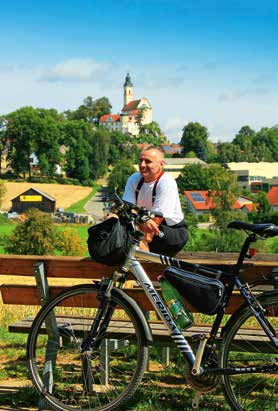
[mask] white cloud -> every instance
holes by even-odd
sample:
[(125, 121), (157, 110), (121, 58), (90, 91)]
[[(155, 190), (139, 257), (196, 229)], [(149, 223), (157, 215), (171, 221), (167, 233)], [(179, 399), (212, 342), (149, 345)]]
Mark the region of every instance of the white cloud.
[(221, 102), (231, 102), (242, 99), (243, 98), (251, 96), (260, 96), (268, 94), (271, 92), (271, 89), (265, 88), (252, 88), (254, 89), (237, 90), (221, 93), (217, 99)]
[(39, 78), (41, 81), (52, 82), (96, 82), (104, 79), (108, 72), (111, 68), (111, 64), (106, 63), (98, 62), (93, 59), (69, 59), (45, 70), (41, 74)]

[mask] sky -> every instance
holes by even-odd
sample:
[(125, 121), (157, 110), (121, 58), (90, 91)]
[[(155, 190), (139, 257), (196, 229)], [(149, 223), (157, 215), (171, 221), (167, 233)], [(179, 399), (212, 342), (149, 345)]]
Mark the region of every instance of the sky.
[(263, 127), (278, 125), (278, 0), (114, 0), (48, 1), (13, 0), (9, 2), (1, 2), (0, 23), (0, 116), (24, 106), (54, 108), (60, 111), (76, 109), (88, 95), (97, 98), (107, 95), (112, 105), (113, 114), (121, 111), (123, 104), (123, 85), (126, 73), (130, 73), (134, 88), (134, 98), (147, 97), (153, 108), (153, 120), (158, 122), (169, 140), (176, 143), (180, 141), (183, 127), (189, 122), (198, 122), (207, 127), (212, 142), (231, 141), (242, 126), (248, 125), (257, 131)]

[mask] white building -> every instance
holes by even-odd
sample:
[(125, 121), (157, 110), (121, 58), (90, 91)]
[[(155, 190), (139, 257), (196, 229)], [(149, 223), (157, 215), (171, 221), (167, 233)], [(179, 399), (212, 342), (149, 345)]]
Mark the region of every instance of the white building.
[(138, 135), (140, 131), (140, 125), (148, 124), (152, 122), (152, 108), (150, 103), (148, 99), (144, 97), (140, 99), (134, 100), (133, 93), (133, 85), (131, 81), (129, 73), (127, 74), (124, 85), (124, 105), (120, 114), (108, 114), (101, 117), (99, 121), (105, 127), (110, 131), (118, 131), (126, 134), (130, 134), (134, 136)]
[(238, 183), (242, 188), (247, 189), (251, 189), (252, 183), (257, 183), (261, 182), (266, 179), (272, 179), (278, 177), (278, 162), (259, 162), (255, 163), (241, 162), (236, 163), (235, 161), (231, 163), (227, 163), (228, 168), (237, 175), (237, 179)]

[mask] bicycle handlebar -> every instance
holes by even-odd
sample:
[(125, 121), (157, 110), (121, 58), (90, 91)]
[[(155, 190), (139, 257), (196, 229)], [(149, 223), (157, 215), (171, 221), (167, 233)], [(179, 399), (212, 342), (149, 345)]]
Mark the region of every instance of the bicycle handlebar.
[[(145, 208), (121, 199), (115, 192), (111, 198), (111, 202), (110, 211), (130, 222), (134, 222), (143, 224), (154, 217), (158, 217), (163, 218), (163, 213), (156, 211), (150, 211)], [(160, 238), (164, 237), (164, 233), (161, 231), (159, 231), (158, 235)]]

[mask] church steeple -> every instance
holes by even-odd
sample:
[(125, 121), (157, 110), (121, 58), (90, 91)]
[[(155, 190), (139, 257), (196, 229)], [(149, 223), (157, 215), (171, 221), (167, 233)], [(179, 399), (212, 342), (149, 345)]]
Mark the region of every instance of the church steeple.
[(124, 87), (133, 87), (133, 85), (131, 81), (130, 75), (128, 72), (125, 79)]
[(133, 101), (133, 85), (131, 81), (130, 75), (128, 72), (125, 79), (124, 88), (124, 106), (127, 104), (131, 101)]

